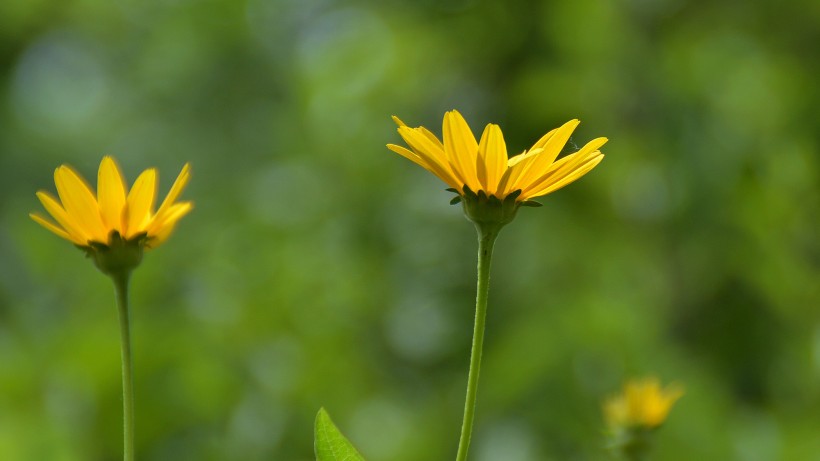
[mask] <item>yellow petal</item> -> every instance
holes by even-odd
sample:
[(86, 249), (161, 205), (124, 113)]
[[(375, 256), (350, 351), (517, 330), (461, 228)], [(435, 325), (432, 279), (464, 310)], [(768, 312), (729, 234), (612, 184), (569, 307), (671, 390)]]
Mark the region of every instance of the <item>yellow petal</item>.
[(152, 238), (151, 238), (145, 242), (145, 247), (148, 249), (152, 249), (156, 248), (166, 241), (170, 236), (174, 229), (175, 225), (170, 225), (162, 228), (159, 233), (152, 235)]
[(535, 157), (541, 153), (543, 149), (537, 148), (516, 156), (508, 161), (508, 167), (504, 178), (499, 186), (500, 194), (505, 195), (521, 188), (519, 184), (519, 180), (523, 171), (529, 170), (530, 165), (535, 159)]
[(431, 132), (427, 129), (423, 127), (419, 127), (415, 129), (428, 138), (432, 144), (433, 144), (439, 149), (444, 151), (444, 147), (441, 141)]
[(430, 141), (428, 137), (421, 132), (405, 126), (398, 129), (399, 133), (411, 149), (427, 163), (433, 173), (452, 188), (460, 189), (462, 183), (456, 179), (443, 151)]
[(120, 171), (114, 160), (110, 156), (105, 156), (100, 165), (98, 175), (98, 183), (97, 198), (103, 223), (108, 230), (116, 230), (122, 234), (122, 224), (123, 211), (126, 202), (125, 185)]
[(528, 170), (535, 156), (539, 155), (543, 152), (543, 148), (559, 129), (559, 127), (550, 131), (539, 139), (529, 150), (519, 155), (514, 156), (508, 160), (508, 171), (506, 183), (499, 187), (501, 195), (506, 195), (516, 190), (521, 187), (519, 180), (523, 173)]
[(530, 151), (537, 149), (543, 149), (546, 144), (552, 137), (560, 128), (555, 128), (540, 138), (529, 150)]
[(55, 183), (62, 203), (67, 213), (89, 239), (104, 243), (108, 242), (108, 232), (103, 224), (98, 205), (96, 200), (90, 189), (83, 179), (68, 166), (64, 165), (55, 170)]
[(193, 209), (193, 203), (187, 201), (174, 204), (168, 207), (163, 213), (155, 215), (151, 222), (145, 227), (149, 237), (153, 237), (161, 233), (163, 228), (167, 225), (174, 225), (177, 220), (178, 220)]
[(478, 151), (478, 146), (474, 136), (467, 123), (458, 111), (453, 110), (445, 114), (443, 125), (444, 151), (448, 160), (466, 185), (474, 192), (481, 190), (481, 185), (477, 175), (476, 162)]
[(156, 191), (156, 178), (157, 174), (155, 169), (151, 168), (143, 172), (136, 180), (127, 197), (127, 210), (126, 229), (123, 230), (127, 239), (131, 238), (137, 234), (145, 231), (145, 227), (149, 221), (154, 203)]
[(165, 241), (171, 234), (178, 220), (180, 219), (193, 209), (193, 204), (190, 202), (179, 202), (168, 207), (166, 212), (161, 216), (158, 214), (149, 226), (149, 230), (148, 234), (151, 238), (147, 243), (148, 247), (155, 248)]
[(426, 144), (428, 147), (432, 145), (438, 158), (442, 159), (441, 162), (447, 169), (450, 173), (455, 181), (459, 185), (457, 189), (461, 190), (461, 186), (466, 183), (463, 178), (463, 174), (456, 166), (451, 159), (448, 158), (443, 144), (434, 134), (424, 127), (413, 128), (418, 133), (419, 133), (429, 140), (429, 144)]
[(558, 168), (557, 163), (550, 167), (548, 176), (557, 176), (564, 175), (578, 167), (578, 165), (587, 161), (589, 157), (600, 154), (599, 149), (609, 140), (603, 136), (590, 141), (577, 152), (569, 157), (573, 158), (573, 160)]
[(48, 212), (57, 222), (71, 237), (72, 241), (84, 246), (88, 244), (89, 236), (82, 229), (57, 201), (57, 200), (44, 191), (40, 191), (35, 194)]
[(436, 173), (428, 165), (426, 161), (421, 157), (415, 153), (401, 146), (396, 145), (392, 144), (388, 144), (387, 147), (391, 150), (421, 166), (429, 171), (434, 174)]
[[(540, 191), (569, 174), (592, 156), (593, 152), (596, 151), (607, 142), (607, 138), (600, 137), (588, 142), (582, 149), (575, 153), (563, 158), (551, 165), (537, 177), (533, 175), (528, 183), (522, 183), (522, 195), (532, 197), (544, 194), (535, 191)], [(531, 167), (530, 171), (535, 173), (535, 167)]]
[(429, 141), (424, 143), (428, 150), (435, 155), (442, 165), (451, 175), (457, 184), (459, 184), (458, 189), (461, 190), (461, 186), (464, 185), (464, 179), (462, 173), (454, 165), (451, 159), (447, 158), (447, 154), (444, 149), (444, 144), (428, 129), (421, 126), (417, 128), (413, 128), (413, 131), (422, 135)]
[[(426, 136), (432, 143), (436, 145), (443, 150), (443, 146), (440, 140), (430, 131), (423, 127), (413, 128)], [(396, 116), (392, 116), (393, 121), (400, 127), (408, 126), (400, 119)]]
[(77, 240), (72, 237), (60, 227), (53, 223), (48, 220), (42, 216), (35, 213), (30, 213), (29, 215), (33, 220), (52, 232), (59, 236), (76, 244), (81, 245), (85, 245), (85, 242)]
[(557, 157), (569, 139), (571, 135), (580, 122), (576, 119), (573, 119), (563, 125), (551, 136), (543, 142), (543, 146), (539, 146), (543, 151), (539, 154), (535, 155), (532, 160), (522, 167), (519, 175), (515, 180), (510, 182), (512, 190), (520, 189), (525, 190), (535, 181), (544, 174)]
[(545, 153), (542, 161), (546, 163), (552, 163), (564, 147), (574, 131), (581, 122), (577, 119), (572, 119), (556, 129), (553, 135), (548, 137), (543, 138), (536, 143), (536, 146), (542, 149)]
[(190, 179), (190, 164), (186, 163), (179, 174), (166, 197), (163, 201), (157, 213), (158, 214), (165, 212), (167, 208), (171, 206), (181, 194)]
[(497, 194), (501, 179), (505, 172), (508, 159), (506, 147), (500, 127), (494, 124), (488, 124), (483, 133), (478, 148), (477, 173), (479, 179), (483, 186), (484, 190), (491, 194)]
[(399, 127), (406, 126), (407, 126), (402, 120), (397, 117), (398, 116), (393, 115), (391, 118)]
[(562, 176), (557, 176), (544, 187), (540, 189), (527, 193), (527, 198), (532, 198), (545, 195), (554, 192), (575, 181), (587, 173), (600, 163), (604, 155), (597, 151), (597, 155), (589, 156), (584, 162), (580, 164), (574, 169)]

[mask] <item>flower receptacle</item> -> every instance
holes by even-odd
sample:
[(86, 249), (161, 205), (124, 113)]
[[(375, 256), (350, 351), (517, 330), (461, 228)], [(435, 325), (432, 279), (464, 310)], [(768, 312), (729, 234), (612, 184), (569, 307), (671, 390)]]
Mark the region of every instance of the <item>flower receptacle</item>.
[(610, 442), (607, 448), (619, 458), (631, 461), (639, 461), (646, 460), (652, 448), (653, 443), (653, 435), (657, 428), (649, 428), (636, 426), (627, 428), (619, 428), (610, 434)]
[(127, 240), (116, 231), (111, 231), (107, 244), (91, 241), (88, 246), (81, 247), (99, 270), (105, 274), (114, 277), (126, 276), (141, 263), (146, 242), (148, 238), (146, 233), (141, 233)]
[(496, 233), (507, 224), (513, 221), (522, 202), (517, 201), (518, 196), (522, 193), (520, 190), (514, 192), (501, 199), (493, 195), (489, 195), (480, 189), (477, 194), (464, 185), (463, 190), (459, 197), (466, 217), (476, 225), (480, 232), (491, 232)]

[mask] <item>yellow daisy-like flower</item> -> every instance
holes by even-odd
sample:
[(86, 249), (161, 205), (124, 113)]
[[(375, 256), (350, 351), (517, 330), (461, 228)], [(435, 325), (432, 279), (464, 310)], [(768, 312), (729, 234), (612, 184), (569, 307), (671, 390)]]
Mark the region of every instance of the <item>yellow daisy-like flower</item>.
[(145, 170), (137, 179), (132, 188), (127, 193), (127, 186), (117, 165), (111, 157), (105, 156), (99, 167), (96, 197), (85, 181), (69, 166), (63, 165), (56, 169), (54, 176), (60, 201), (45, 191), (37, 191), (37, 196), (54, 221), (36, 213), (30, 213), (31, 218), (55, 234), (84, 248), (114, 245), (139, 239), (146, 248), (155, 248), (168, 238), (178, 221), (193, 208), (192, 202), (175, 202), (187, 184), (190, 174), (190, 166), (186, 163), (170, 191), (158, 209), (154, 211), (157, 183), (157, 171), (153, 168)]
[(614, 429), (623, 428), (634, 428), (653, 429), (661, 425), (666, 419), (674, 403), (684, 394), (680, 386), (673, 384), (662, 389), (658, 378), (650, 377), (642, 379), (629, 381), (624, 387), (623, 393), (612, 397), (605, 402), (603, 407), (605, 419), (610, 427)]
[(572, 120), (546, 134), (529, 149), (520, 155), (509, 158), (501, 130), (498, 125), (488, 124), (478, 142), (461, 114), (454, 110), (445, 114), (443, 122), (443, 142), (424, 127), (412, 128), (394, 116), (400, 134), (411, 149), (389, 143), (388, 148), (416, 163), (437, 176), (463, 197), (466, 193), (465, 187), (475, 194), (482, 193), (503, 200), (520, 190), (515, 199), (518, 204), (553, 192), (575, 181), (595, 167), (604, 158), (599, 148), (607, 142), (607, 138), (601, 137), (591, 141), (578, 151), (555, 161), (578, 124), (579, 120)]

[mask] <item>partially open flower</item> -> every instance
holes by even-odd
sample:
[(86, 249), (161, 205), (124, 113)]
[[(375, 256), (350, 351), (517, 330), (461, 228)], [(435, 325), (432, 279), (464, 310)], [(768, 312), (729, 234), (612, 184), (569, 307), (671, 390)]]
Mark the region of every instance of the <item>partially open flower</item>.
[(604, 416), (608, 426), (608, 448), (625, 459), (637, 461), (646, 459), (651, 450), (654, 443), (656, 429), (664, 423), (673, 405), (684, 394), (680, 385), (672, 384), (662, 389), (658, 380), (652, 376), (648, 378), (631, 380), (626, 383), (621, 394), (613, 396), (604, 402), (603, 407)]
[(396, 117), (392, 117), (399, 127), (398, 131), (410, 149), (389, 143), (388, 148), (428, 170), (450, 186), (450, 190), (458, 194), (450, 203), (462, 202), (465, 215), (478, 226), (495, 232), (513, 220), (520, 205), (541, 206), (530, 199), (551, 193), (575, 181), (595, 167), (604, 158), (599, 148), (607, 142), (607, 138), (595, 138), (580, 150), (555, 161), (580, 121), (572, 120), (546, 134), (522, 154), (509, 158), (500, 126), (488, 123), (478, 143), (462, 115), (454, 110), (445, 114), (443, 124), (443, 142), (425, 127), (411, 128)]
[(475, 194), (485, 193), (502, 201), (515, 192), (520, 191), (514, 200), (522, 202), (551, 193), (575, 181), (595, 167), (604, 158), (599, 148), (607, 142), (607, 138), (601, 137), (592, 140), (579, 150), (556, 161), (579, 121), (572, 120), (544, 135), (528, 150), (517, 156), (509, 157), (501, 130), (498, 125), (488, 123), (478, 143), (464, 119), (458, 111), (453, 110), (445, 114), (443, 124), (443, 142), (424, 127), (411, 128), (395, 116), (394, 120), (399, 126), (398, 131), (410, 149), (389, 143), (388, 148), (416, 163), (434, 174), (464, 197), (465, 187)]
[(612, 397), (604, 403), (604, 414), (610, 428), (633, 428), (654, 429), (661, 425), (666, 419), (674, 403), (684, 394), (680, 386), (673, 384), (661, 389), (659, 381), (655, 378), (651, 377), (638, 380), (631, 380), (625, 385), (622, 393)]
[(187, 184), (190, 174), (189, 163), (184, 166), (168, 194), (158, 209), (154, 211), (156, 197), (157, 171), (152, 168), (144, 171), (137, 179), (129, 192), (118, 166), (110, 156), (102, 159), (99, 169), (96, 197), (85, 181), (69, 166), (63, 165), (56, 169), (54, 176), (60, 201), (45, 191), (37, 191), (37, 196), (54, 221), (36, 213), (30, 213), (31, 218), (52, 232), (86, 250), (103, 272), (134, 267), (141, 259), (143, 248), (155, 248), (168, 238), (179, 220), (193, 208), (192, 202), (175, 202)]

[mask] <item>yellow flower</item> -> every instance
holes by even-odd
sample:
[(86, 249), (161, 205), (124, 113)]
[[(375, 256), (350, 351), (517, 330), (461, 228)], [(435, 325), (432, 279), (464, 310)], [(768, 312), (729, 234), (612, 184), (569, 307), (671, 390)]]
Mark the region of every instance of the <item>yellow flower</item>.
[(398, 131), (410, 149), (389, 143), (388, 148), (416, 163), (434, 174), (463, 196), (465, 186), (474, 194), (481, 192), (502, 200), (517, 191), (522, 191), (515, 199), (519, 203), (553, 192), (573, 182), (594, 168), (604, 157), (598, 149), (607, 142), (607, 138), (600, 137), (591, 141), (578, 151), (555, 161), (580, 121), (572, 120), (546, 134), (528, 150), (519, 155), (509, 158), (501, 130), (498, 125), (488, 123), (478, 143), (460, 112), (453, 110), (445, 114), (443, 122), (443, 142), (424, 127), (412, 128), (394, 116), (394, 120), (399, 126)]
[(117, 165), (111, 157), (105, 156), (100, 164), (96, 197), (85, 181), (69, 166), (63, 165), (56, 169), (54, 176), (60, 202), (47, 192), (39, 191), (36, 195), (56, 223), (37, 213), (30, 213), (31, 218), (55, 234), (84, 248), (100, 245), (111, 245), (116, 240), (130, 241), (137, 239), (144, 240), (145, 248), (154, 248), (166, 240), (171, 233), (177, 221), (192, 209), (192, 202), (175, 202), (188, 182), (190, 174), (190, 165), (186, 164), (177, 178), (169, 193), (155, 213), (154, 208), (156, 196), (157, 171), (152, 168), (144, 171), (138, 178), (129, 192)]
[(666, 419), (674, 403), (684, 394), (680, 386), (672, 384), (661, 390), (658, 378), (650, 377), (638, 380), (631, 380), (624, 386), (623, 393), (612, 397), (604, 403), (604, 415), (609, 426), (614, 429), (621, 428), (634, 428), (653, 429), (661, 425)]

